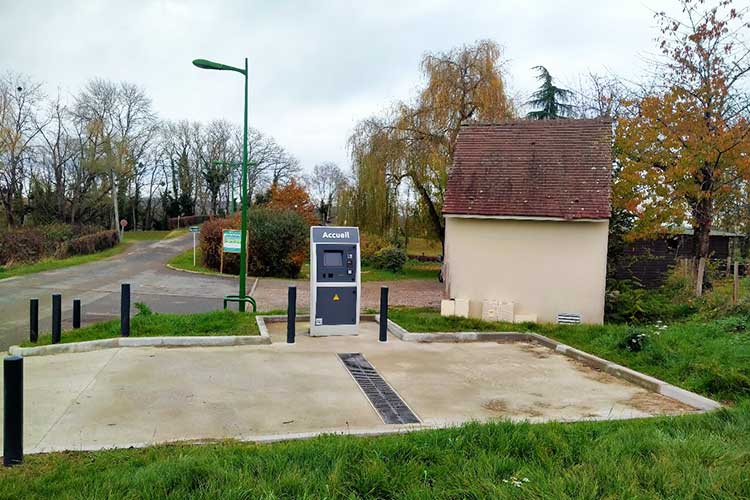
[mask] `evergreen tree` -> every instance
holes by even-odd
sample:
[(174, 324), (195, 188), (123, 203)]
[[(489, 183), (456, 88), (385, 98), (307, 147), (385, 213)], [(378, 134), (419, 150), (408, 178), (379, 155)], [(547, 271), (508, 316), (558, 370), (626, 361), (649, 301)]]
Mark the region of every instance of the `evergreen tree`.
[(542, 83), (541, 87), (531, 95), (531, 99), (526, 102), (526, 104), (536, 109), (527, 113), (527, 118), (540, 120), (565, 118), (571, 115), (574, 107), (567, 103), (572, 96), (572, 91), (557, 87), (553, 83), (552, 77), (548, 71), (544, 66), (537, 66), (533, 68), (539, 72), (538, 78)]

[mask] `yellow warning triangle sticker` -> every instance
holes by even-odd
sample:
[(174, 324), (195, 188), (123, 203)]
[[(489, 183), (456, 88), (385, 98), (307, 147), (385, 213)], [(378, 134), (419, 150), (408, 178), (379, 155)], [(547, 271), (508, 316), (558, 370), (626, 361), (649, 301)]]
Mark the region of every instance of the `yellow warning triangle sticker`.
[(333, 299), (333, 301), (339, 301), (340, 299), (340, 298), (338, 294), (334, 294)]

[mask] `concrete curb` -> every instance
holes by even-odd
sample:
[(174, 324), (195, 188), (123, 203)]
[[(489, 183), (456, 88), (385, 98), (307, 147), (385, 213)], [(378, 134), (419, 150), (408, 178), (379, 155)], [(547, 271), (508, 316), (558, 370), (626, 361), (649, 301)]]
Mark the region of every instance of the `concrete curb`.
[[(604, 372), (702, 411), (707, 411), (721, 408), (721, 404), (710, 399), (660, 380), (561, 343), (540, 334), (528, 332), (466, 332), (412, 333), (388, 319), (388, 331), (400, 340), (408, 342), (452, 342), (456, 343), (465, 342), (515, 342), (519, 341), (536, 342), (584, 364), (590, 367)], [(375, 315), (375, 321), (379, 322), (379, 315)]]
[(249, 345), (267, 345), (272, 343), (266, 329), (265, 334), (262, 330), (258, 336), (185, 336), (163, 337), (119, 337), (108, 339), (56, 344), (33, 347), (10, 346), (9, 354), (25, 357), (50, 355), (68, 353), (79, 353), (112, 348), (147, 347), (219, 347)]
[(175, 271), (188, 273), (214, 277), (226, 279), (237, 279), (237, 276), (231, 275), (227, 275), (216, 273), (209, 273), (179, 268), (167, 263), (165, 266), (170, 269)]

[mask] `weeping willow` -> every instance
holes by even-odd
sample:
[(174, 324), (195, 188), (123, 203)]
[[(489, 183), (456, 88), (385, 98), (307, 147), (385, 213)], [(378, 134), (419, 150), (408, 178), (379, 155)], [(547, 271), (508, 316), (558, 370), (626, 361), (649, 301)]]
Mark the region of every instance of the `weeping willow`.
[(405, 183), (417, 196), (419, 209), (429, 220), (432, 235), (444, 241), (444, 223), (441, 213), (446, 183), (460, 127), (466, 123), (493, 122), (515, 117), (515, 110), (506, 93), (500, 57), (501, 49), (493, 41), (481, 41), (473, 45), (461, 47), (445, 53), (429, 54), (424, 57), (421, 67), (425, 85), (411, 101), (398, 103), (383, 115), (365, 119), (358, 124), (349, 140), (353, 169), (353, 185), (341, 195), (339, 207), (345, 207), (342, 215), (354, 224), (381, 235), (390, 235), (398, 220), (399, 195)]

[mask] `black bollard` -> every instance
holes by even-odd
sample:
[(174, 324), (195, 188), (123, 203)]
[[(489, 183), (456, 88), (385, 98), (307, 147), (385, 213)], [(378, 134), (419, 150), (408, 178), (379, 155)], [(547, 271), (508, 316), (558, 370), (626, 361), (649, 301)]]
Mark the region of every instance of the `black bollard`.
[(73, 329), (79, 329), (81, 325), (81, 299), (73, 299)]
[(121, 286), (121, 336), (125, 337), (129, 337), (130, 333), (130, 284), (124, 282)]
[(287, 325), (287, 344), (295, 344), (296, 326), (296, 287), (291, 285), (288, 289)]
[(4, 466), (8, 467), (23, 463), (23, 358), (18, 356), (6, 356), (4, 360), (4, 397), (3, 458)]
[(62, 326), (61, 323), (62, 319), (61, 308), (61, 294), (52, 294), (52, 343), (55, 344), (60, 343), (61, 339)]
[(387, 342), (387, 333), (388, 311), (388, 287), (381, 287), (380, 302), (379, 329), (379, 342)]
[(35, 343), (38, 341), (39, 325), (39, 298), (31, 298), (30, 301), (30, 342)]

